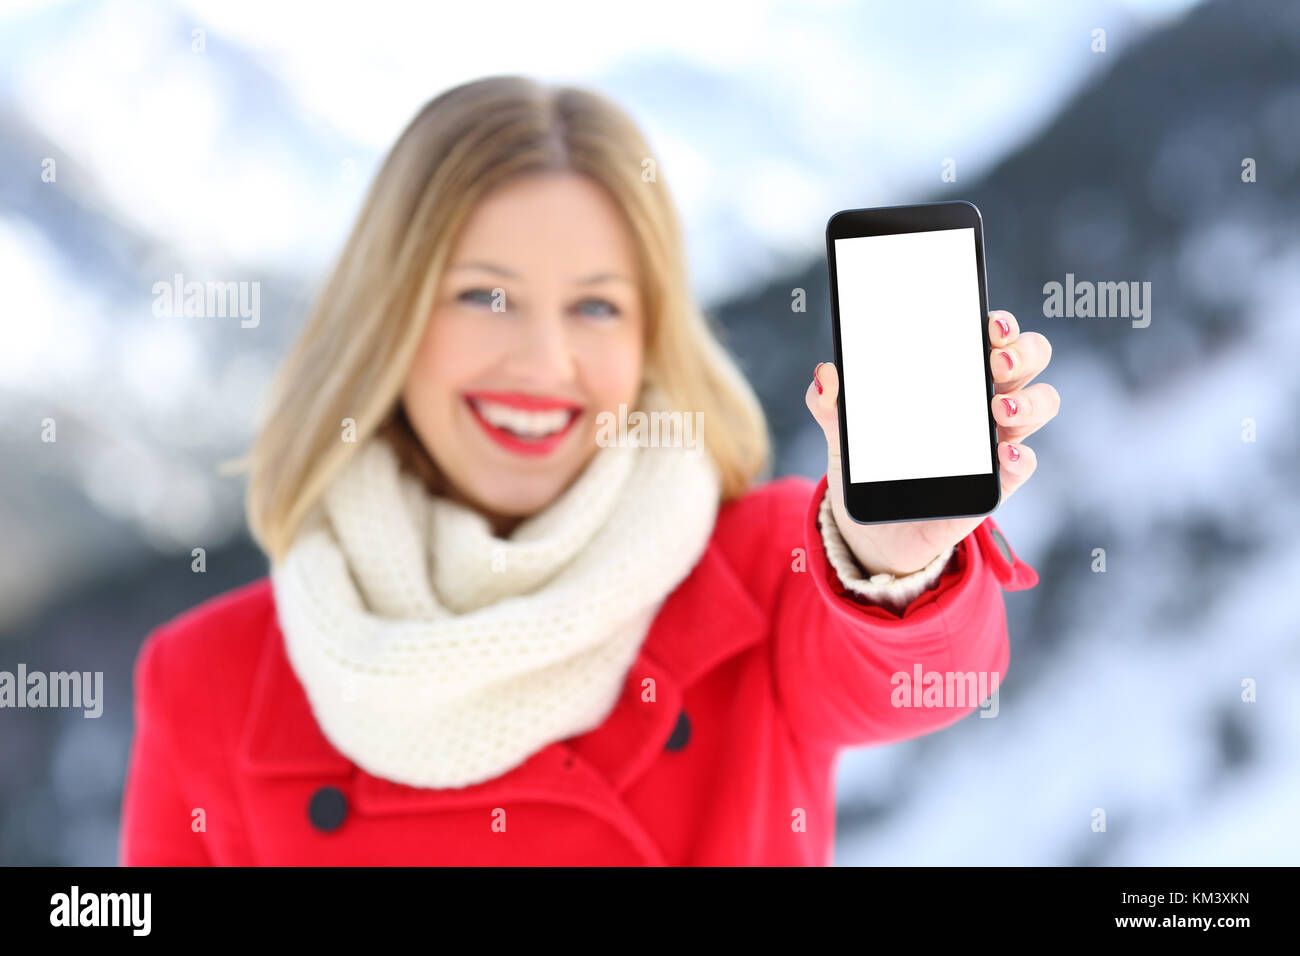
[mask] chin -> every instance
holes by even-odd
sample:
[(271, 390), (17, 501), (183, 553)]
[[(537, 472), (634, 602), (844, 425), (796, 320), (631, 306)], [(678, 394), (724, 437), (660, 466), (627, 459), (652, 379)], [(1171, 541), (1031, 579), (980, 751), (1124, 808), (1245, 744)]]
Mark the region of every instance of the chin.
[(476, 498), (482, 507), (496, 514), (513, 518), (525, 518), (543, 509), (557, 498), (570, 483), (570, 479), (552, 476), (508, 477), (498, 474), (490, 480), (477, 484)]

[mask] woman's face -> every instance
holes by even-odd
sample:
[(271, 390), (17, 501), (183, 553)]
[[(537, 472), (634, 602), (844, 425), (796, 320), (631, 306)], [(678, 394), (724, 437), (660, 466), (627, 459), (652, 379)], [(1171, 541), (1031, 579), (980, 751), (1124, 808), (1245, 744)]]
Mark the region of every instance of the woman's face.
[(415, 432), (459, 498), (487, 514), (499, 534), (554, 500), (580, 473), (596, 451), (596, 415), (635, 403), (642, 377), (644, 318), (632, 241), (615, 202), (597, 183), (576, 174), (559, 173), (526, 177), (500, 186), (482, 199), (456, 242), (403, 391), (404, 406)]

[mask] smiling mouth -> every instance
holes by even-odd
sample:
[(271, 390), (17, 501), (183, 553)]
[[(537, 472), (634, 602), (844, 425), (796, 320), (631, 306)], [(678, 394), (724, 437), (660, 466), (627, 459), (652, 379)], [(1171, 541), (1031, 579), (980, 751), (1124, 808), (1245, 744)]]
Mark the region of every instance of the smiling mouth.
[(501, 447), (517, 454), (535, 456), (547, 454), (559, 445), (570, 432), (583, 411), (582, 407), (570, 402), (511, 393), (474, 393), (463, 396), (472, 416), (488, 436)]

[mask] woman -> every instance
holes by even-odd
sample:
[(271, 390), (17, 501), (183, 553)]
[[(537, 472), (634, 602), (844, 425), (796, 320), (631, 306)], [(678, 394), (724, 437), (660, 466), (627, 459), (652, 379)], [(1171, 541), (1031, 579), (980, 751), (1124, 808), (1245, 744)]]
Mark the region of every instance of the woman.
[[(834, 830), (833, 765), (840, 748), (905, 739), (950, 725), (977, 705), (900, 708), (891, 675), (956, 671), (1003, 675), (1009, 654), (1001, 592), (1033, 586), (1038, 576), (1010, 551), (990, 517), (860, 527), (846, 516), (839, 479), (835, 365), (817, 365), (804, 400), (828, 439), (828, 474), (817, 484), (794, 478), (756, 483), (767, 464), (766, 426), (754, 395), (690, 299), (677, 217), (641, 133), (619, 108), (593, 93), (504, 76), (465, 84), (432, 100), (409, 125), (380, 169), (351, 235), (280, 374), (249, 460), (248, 522), (272, 564), (269, 577), (208, 602), (150, 634), (136, 663), (137, 725), (124, 801), (121, 855), (126, 864), (827, 864)], [(989, 317), (999, 393), (1017, 404), (994, 402), (1004, 496), (1032, 475), (1036, 457), (1021, 441), (1057, 413), (1052, 386), (1028, 383), (1049, 360), (1048, 341), (997, 312)]]

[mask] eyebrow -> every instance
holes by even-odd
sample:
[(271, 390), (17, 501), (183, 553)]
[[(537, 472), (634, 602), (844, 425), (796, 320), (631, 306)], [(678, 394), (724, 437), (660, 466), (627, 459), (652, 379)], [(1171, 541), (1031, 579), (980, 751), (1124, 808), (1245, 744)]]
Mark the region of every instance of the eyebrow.
[[(468, 262), (459, 264), (448, 269), (450, 271), (476, 269), (491, 272), (507, 278), (520, 278), (519, 274), (513, 271), (491, 263), (481, 262)], [(609, 281), (619, 281), (633, 284), (631, 280), (622, 274), (611, 272), (601, 272), (583, 279), (576, 280), (574, 284), (589, 285)]]

